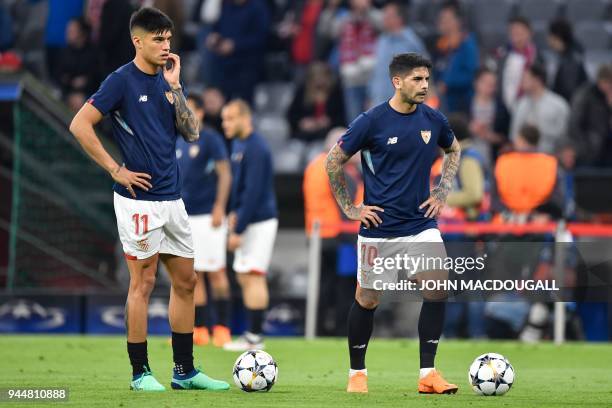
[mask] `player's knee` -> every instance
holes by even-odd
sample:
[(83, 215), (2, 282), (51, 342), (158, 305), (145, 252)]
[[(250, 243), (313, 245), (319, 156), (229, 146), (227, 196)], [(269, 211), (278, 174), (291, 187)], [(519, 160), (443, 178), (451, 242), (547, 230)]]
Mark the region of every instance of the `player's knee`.
[(372, 309), (376, 308), (379, 304), (379, 299), (376, 297), (368, 295), (362, 294), (357, 294), (355, 299), (361, 307), (362, 307), (366, 309)]
[(146, 276), (142, 277), (139, 281), (132, 285), (133, 289), (131, 294), (147, 299), (149, 298), (155, 286), (156, 279), (154, 275), (150, 276)]
[(196, 273), (191, 274), (180, 278), (173, 279), (172, 286), (175, 291), (184, 294), (188, 294), (193, 293), (196, 285), (197, 280)]

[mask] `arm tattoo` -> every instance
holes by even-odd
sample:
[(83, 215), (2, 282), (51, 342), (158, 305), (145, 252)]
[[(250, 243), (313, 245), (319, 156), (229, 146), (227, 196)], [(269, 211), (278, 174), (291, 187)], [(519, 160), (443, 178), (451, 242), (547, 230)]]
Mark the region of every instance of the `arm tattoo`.
[(349, 192), (343, 170), (343, 166), (350, 158), (338, 145), (334, 145), (328, 154), (326, 161), (326, 169), (329, 179), (331, 188), (338, 204), (347, 217), (354, 219), (354, 217), (359, 217), (359, 210), (354, 205)]
[(458, 142), (455, 138), (452, 144), (448, 149), (446, 149), (443, 161), (441, 179), (439, 185), (433, 189), (431, 194), (439, 201), (445, 202), (448, 195), (452, 187), (453, 182), (459, 167), (461, 153), (461, 149)]
[(171, 91), (174, 100), (176, 125), (179, 132), (187, 142), (193, 142), (199, 139), (199, 124), (197, 119), (191, 110), (187, 106), (185, 97), (180, 88), (176, 89), (172, 89)]

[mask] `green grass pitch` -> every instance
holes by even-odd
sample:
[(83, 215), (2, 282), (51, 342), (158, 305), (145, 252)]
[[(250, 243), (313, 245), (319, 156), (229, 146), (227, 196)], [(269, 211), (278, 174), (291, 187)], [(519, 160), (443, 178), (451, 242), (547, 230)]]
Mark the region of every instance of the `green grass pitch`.
[[(457, 395), (420, 395), (415, 391), (418, 368), (418, 343), (413, 340), (392, 340), (372, 339), (367, 357), (370, 391), (368, 395), (350, 395), (345, 392), (348, 360), (345, 339), (307, 341), (300, 339), (269, 339), (266, 346), (279, 365), (279, 381), (269, 393), (244, 393), (234, 386), (231, 376), (232, 364), (239, 353), (231, 353), (210, 347), (196, 347), (194, 354), (196, 361), (208, 375), (230, 382), (232, 387), (228, 392), (182, 391), (169, 390), (164, 393), (137, 393), (129, 391), (130, 372), (124, 337), (38, 336), (22, 336), (4, 335), (0, 337), (0, 387), (69, 387), (69, 402), (50, 404), (56, 406), (111, 407), (265, 407), (398, 407), (612, 407), (612, 345), (578, 343), (556, 346), (551, 344), (527, 345), (511, 342), (441, 341), (436, 364), (449, 381), (457, 383), (460, 387)], [(506, 356), (516, 368), (516, 380), (509, 393), (501, 397), (481, 397), (474, 394), (467, 383), (467, 370), (474, 357), (486, 352), (497, 352)], [(172, 352), (166, 338), (149, 338), (149, 359), (157, 379), (169, 388)], [(33, 404), (19, 403), (15, 407), (33, 406)]]

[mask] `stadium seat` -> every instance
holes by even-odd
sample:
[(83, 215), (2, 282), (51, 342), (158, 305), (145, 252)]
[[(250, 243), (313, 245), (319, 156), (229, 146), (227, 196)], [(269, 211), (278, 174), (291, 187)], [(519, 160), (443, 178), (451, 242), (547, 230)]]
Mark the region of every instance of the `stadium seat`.
[(261, 114), (256, 117), (256, 128), (266, 139), (271, 145), (282, 145), (286, 143), (290, 133), (289, 125), (285, 119), (281, 116), (273, 114)]
[(557, 0), (518, 0), (518, 13), (521, 15), (526, 17), (533, 22), (547, 22), (559, 16), (560, 10), (560, 2)]
[(592, 22), (583, 21), (575, 25), (575, 35), (579, 43), (587, 50), (595, 50), (599, 49), (603, 50), (608, 49), (608, 52), (612, 52), (609, 48), (611, 44), (611, 35), (610, 28), (606, 26), (606, 23), (600, 22)]
[(506, 26), (505, 24), (498, 24), (496, 25), (484, 25), (478, 27), (479, 39), (479, 45), (482, 51), (486, 52), (490, 52), (495, 50), (500, 47), (504, 46), (508, 41), (508, 36)]
[(484, 31), (491, 32), (493, 27), (503, 27), (505, 31), (505, 24), (514, 13), (514, 4), (512, 0), (473, 0), (470, 4), (471, 15), (473, 26), (480, 31)]
[(605, 19), (609, 16), (608, 12), (610, 11), (611, 2), (608, 0), (566, 0), (566, 10), (565, 14), (568, 20), (572, 22), (591, 21), (600, 21)]
[(255, 90), (255, 111), (258, 113), (273, 113), (284, 116), (292, 100), (294, 89), (294, 84), (290, 82), (274, 82), (270, 83), (262, 83), (257, 86)]
[(612, 53), (609, 49), (607, 50), (587, 50), (585, 54), (585, 68), (590, 79), (593, 80), (595, 79), (598, 68), (603, 64), (612, 63)]

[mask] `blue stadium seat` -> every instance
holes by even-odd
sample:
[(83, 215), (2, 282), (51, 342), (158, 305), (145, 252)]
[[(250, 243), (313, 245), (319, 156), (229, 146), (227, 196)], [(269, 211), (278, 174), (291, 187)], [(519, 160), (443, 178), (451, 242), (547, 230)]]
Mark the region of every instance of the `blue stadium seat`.
[(584, 21), (577, 24), (574, 29), (576, 38), (583, 47), (588, 50), (608, 50), (608, 52), (612, 53), (610, 46), (612, 45), (611, 38), (611, 34), (610, 30), (605, 23), (598, 21), (595, 22), (591, 21)]
[(593, 21), (600, 21), (608, 18), (611, 4), (610, 0), (566, 0), (566, 7), (565, 14), (568, 20), (572, 22)]
[(561, 4), (559, 0), (518, 0), (518, 13), (523, 16), (527, 17), (531, 22), (547, 22), (559, 16), (560, 12), (560, 6)]

